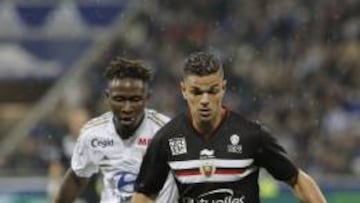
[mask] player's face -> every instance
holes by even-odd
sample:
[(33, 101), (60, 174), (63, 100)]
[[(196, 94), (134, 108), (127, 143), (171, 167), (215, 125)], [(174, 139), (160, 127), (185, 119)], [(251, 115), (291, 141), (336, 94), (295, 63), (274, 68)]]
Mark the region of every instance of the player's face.
[(223, 75), (219, 72), (205, 76), (190, 75), (185, 78), (181, 84), (182, 90), (183, 95), (188, 104), (192, 117), (196, 123), (200, 124), (203, 123), (215, 123), (218, 118), (221, 117), (222, 101), (223, 97), (224, 97), (226, 81), (223, 79)]
[(142, 80), (130, 78), (126, 78), (122, 79), (115, 79), (110, 81), (108, 85), (107, 96), (110, 107), (118, 120), (120, 125), (125, 127), (132, 128), (137, 126), (141, 120), (144, 113), (144, 109), (149, 96), (148, 95), (148, 89), (147, 85)]

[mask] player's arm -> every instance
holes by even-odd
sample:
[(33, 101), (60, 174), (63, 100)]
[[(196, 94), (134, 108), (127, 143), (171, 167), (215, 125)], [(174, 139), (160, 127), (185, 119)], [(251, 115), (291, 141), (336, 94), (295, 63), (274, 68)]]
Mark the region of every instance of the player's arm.
[(71, 159), (71, 167), (67, 171), (64, 177), (59, 190), (55, 198), (55, 203), (69, 203), (73, 202), (87, 186), (91, 176), (96, 173), (97, 173), (99, 169), (98, 162), (100, 155), (96, 154), (88, 145), (89, 140), (88, 137), (92, 134), (87, 134), (82, 131), (75, 145)]
[(132, 197), (131, 203), (154, 203), (154, 200), (146, 195), (142, 193), (139, 193), (135, 192)]
[(304, 171), (300, 170), (297, 177), (296, 181), (293, 184), (289, 183), (288, 184), (293, 188), (293, 192), (295, 196), (299, 198), (303, 203), (325, 203), (327, 202), (324, 196), (316, 182), (313, 179), (313, 178), (306, 173)]
[(326, 201), (318, 186), (312, 178), (302, 170), (298, 169), (292, 161), (288, 156), (285, 150), (282, 146), (278, 144), (277, 140), (269, 134), (267, 130), (263, 129), (260, 132), (260, 145), (257, 156), (257, 163), (268, 170), (272, 176), (279, 180), (286, 182), (293, 188), (294, 193), (299, 199), (305, 203), (326, 203)]
[(55, 198), (55, 203), (70, 203), (74, 201), (86, 187), (89, 181), (89, 178), (85, 178), (79, 177), (70, 169), (69, 168), (64, 177), (64, 179), (57, 194)]
[(55, 196), (57, 193), (59, 189), (59, 186), (63, 177), (62, 178), (63, 170), (64, 170), (62, 164), (57, 160), (54, 160), (50, 161), (48, 169), (48, 175), (47, 179), (48, 179), (47, 187), (47, 191), (49, 198), (53, 203)]

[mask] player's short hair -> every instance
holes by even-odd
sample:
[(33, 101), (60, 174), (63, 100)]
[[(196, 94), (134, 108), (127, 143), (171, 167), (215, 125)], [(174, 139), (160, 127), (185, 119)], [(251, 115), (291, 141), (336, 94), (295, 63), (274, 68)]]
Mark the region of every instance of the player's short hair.
[(105, 78), (108, 80), (127, 78), (130, 78), (139, 79), (145, 82), (149, 82), (152, 78), (152, 72), (150, 68), (146, 66), (143, 62), (138, 60), (133, 60), (119, 57), (115, 57), (110, 63), (106, 69), (104, 73)]
[(204, 76), (212, 74), (218, 72), (219, 70), (222, 75), (223, 73), (223, 68), (220, 59), (213, 54), (205, 52), (195, 52), (190, 55), (185, 61), (185, 62), (183, 70), (184, 77), (191, 75)]

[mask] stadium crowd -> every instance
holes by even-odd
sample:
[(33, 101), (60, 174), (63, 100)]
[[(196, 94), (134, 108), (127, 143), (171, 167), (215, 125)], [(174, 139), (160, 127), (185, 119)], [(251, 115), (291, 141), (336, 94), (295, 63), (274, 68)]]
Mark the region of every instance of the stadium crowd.
[(78, 81), (66, 93), (52, 113), (38, 124), (10, 159), (3, 162), (1, 167), (10, 171), (14, 174), (47, 174), (49, 164), (63, 155), (63, 141), (75, 121), (70, 120), (78, 111), (71, 111), (75, 108), (82, 108), (92, 117), (105, 111), (106, 107), (103, 98), (104, 79), (102, 73), (110, 59), (116, 55), (142, 58), (155, 70), (151, 106), (170, 116), (182, 110), (184, 105), (177, 82), (184, 57), (191, 51), (205, 49), (216, 53), (224, 60), (228, 79), (226, 105), (250, 118), (259, 120), (268, 126), (284, 145), (299, 165), (310, 173), (320, 177), (334, 174), (349, 175), (360, 175), (360, 128), (358, 124), (360, 120), (360, 17), (358, 12), (360, 5), (359, 1), (349, 0), (313, 1), (309, 0), (233, 1), (214, 0), (210, 1), (203, 0), (184, 3), (179, 1), (158, 0), (156, 4), (146, 3), (123, 35), (118, 38), (98, 62)]

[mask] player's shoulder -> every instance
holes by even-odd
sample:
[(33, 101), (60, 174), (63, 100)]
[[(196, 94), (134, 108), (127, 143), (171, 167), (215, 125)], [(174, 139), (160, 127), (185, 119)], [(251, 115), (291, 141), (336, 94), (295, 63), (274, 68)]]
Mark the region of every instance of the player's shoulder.
[(258, 120), (254, 120), (247, 118), (244, 116), (238, 113), (233, 111), (229, 111), (228, 113), (230, 118), (228, 124), (228, 125), (235, 126), (242, 129), (243, 130), (251, 132), (255, 132), (261, 130), (262, 126), (260, 122)]
[(99, 116), (93, 118), (84, 124), (80, 132), (80, 136), (89, 136), (92, 134), (98, 134), (98, 132), (105, 132), (109, 122), (112, 122), (113, 115), (112, 112), (107, 112)]
[(148, 120), (156, 125), (158, 125), (160, 127), (164, 126), (164, 125), (170, 121), (170, 118), (167, 116), (153, 109), (147, 109), (149, 108), (145, 109), (147, 117)]
[[(165, 134), (167, 135), (167, 137), (171, 135), (176, 135), (172, 132), (181, 131), (182, 128), (183, 130), (184, 123), (189, 122), (187, 117), (185, 113), (183, 113), (178, 115), (173, 118), (168, 122), (160, 129), (158, 134)], [(162, 135), (164, 136), (166, 135)]]
[(186, 123), (190, 123), (189, 118), (186, 113), (182, 113), (180, 114), (179, 114), (173, 118), (161, 128), (159, 130), (156, 134), (152, 140), (152, 145), (159, 146), (166, 146), (169, 141), (169, 140), (176, 139), (180, 137), (181, 137), (188, 132), (188, 129), (184, 126), (186, 126)]

